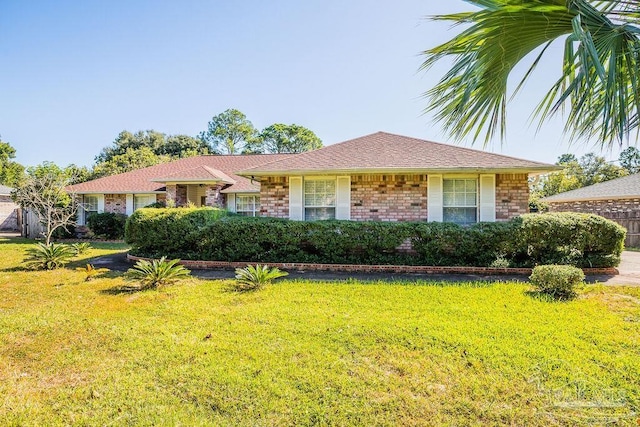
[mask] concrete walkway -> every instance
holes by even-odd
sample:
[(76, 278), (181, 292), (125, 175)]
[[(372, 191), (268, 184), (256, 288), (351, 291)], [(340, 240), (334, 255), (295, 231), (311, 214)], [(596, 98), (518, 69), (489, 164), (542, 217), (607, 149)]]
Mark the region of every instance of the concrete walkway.
[[(377, 273), (334, 272), (312, 271), (305, 272), (291, 271), (288, 277), (290, 279), (303, 279), (325, 281), (356, 279), (366, 281), (405, 281), (409, 282), (422, 281), (441, 281), (456, 282), (479, 281), (528, 281), (528, 276), (509, 275), (500, 275), (494, 276), (455, 274), (411, 274)], [(603, 275), (587, 276), (587, 283), (602, 283), (608, 285), (619, 285), (640, 286), (640, 252), (624, 251), (622, 257), (622, 261), (618, 269), (620, 274), (609, 276)], [(107, 268), (117, 271), (125, 271), (133, 265), (127, 261), (125, 252), (101, 257), (91, 260), (95, 267)], [(199, 270), (193, 269), (192, 274), (197, 277), (212, 279), (227, 279), (234, 278), (235, 274), (233, 270)]]

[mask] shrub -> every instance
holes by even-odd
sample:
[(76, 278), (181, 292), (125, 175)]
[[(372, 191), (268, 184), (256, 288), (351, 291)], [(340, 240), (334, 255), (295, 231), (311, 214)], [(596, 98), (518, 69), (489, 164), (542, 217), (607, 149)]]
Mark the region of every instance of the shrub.
[(256, 290), (269, 284), (274, 280), (288, 275), (288, 273), (282, 271), (275, 267), (271, 268), (265, 265), (259, 265), (253, 266), (249, 265), (246, 267), (241, 269), (239, 268), (235, 270), (236, 274), (235, 289), (239, 291), (245, 291)]
[(37, 243), (36, 245), (27, 249), (27, 257), (25, 260), (25, 264), (28, 268), (46, 270), (52, 270), (61, 267), (70, 261), (75, 255), (75, 251), (69, 245), (52, 243), (48, 245), (41, 243)]
[(227, 215), (227, 210), (208, 208), (167, 208), (163, 209), (153, 208), (143, 208), (137, 210), (127, 219), (125, 227), (125, 240), (144, 253), (156, 257), (169, 254), (173, 257), (188, 257), (193, 253), (201, 238), (201, 229)]
[(106, 212), (104, 213), (99, 213), (91, 215), (87, 220), (87, 225), (94, 234), (100, 237), (113, 240), (117, 239), (121, 239), (124, 237), (125, 225), (127, 219), (126, 215), (115, 213)]
[(131, 268), (125, 273), (127, 278), (131, 280), (137, 281), (141, 284), (140, 289), (154, 288), (161, 286), (172, 284), (182, 279), (189, 277), (190, 271), (180, 264), (178, 259), (168, 260), (164, 257), (160, 258), (162, 259), (149, 261), (145, 260), (140, 260)]
[(85, 267), (80, 267), (76, 268), (77, 271), (85, 273), (85, 281), (90, 281), (98, 274), (104, 271), (108, 271), (108, 269), (96, 269), (93, 265), (88, 263)]
[[(452, 223), (327, 221), (306, 222), (272, 218), (252, 218), (230, 215), (223, 211), (206, 208), (202, 209), (143, 209), (136, 211), (128, 221), (126, 236), (134, 254), (152, 257), (169, 256), (177, 258), (265, 263), (274, 262), (344, 263), (355, 264), (394, 264), (532, 267), (539, 264), (567, 264), (582, 267), (611, 267), (619, 264), (625, 233), (624, 228), (599, 216), (584, 214), (534, 214), (499, 223), (478, 223), (466, 228)], [(407, 241), (411, 243), (413, 252), (397, 250)]]
[(548, 295), (556, 299), (569, 299), (575, 297), (576, 293), (576, 288), (584, 283), (585, 276), (581, 269), (567, 265), (541, 265), (534, 268), (530, 277), (531, 283), (538, 292)]
[(91, 245), (87, 242), (78, 242), (80, 243), (75, 243), (71, 245), (71, 246), (74, 251), (76, 256), (86, 253), (91, 247)]

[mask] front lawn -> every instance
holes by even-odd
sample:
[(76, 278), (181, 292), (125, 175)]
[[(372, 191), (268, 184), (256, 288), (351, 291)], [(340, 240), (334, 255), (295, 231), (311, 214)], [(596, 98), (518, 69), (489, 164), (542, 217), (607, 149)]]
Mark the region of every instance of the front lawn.
[[(604, 424), (612, 420), (624, 425), (636, 425), (640, 404), (640, 288), (589, 286), (575, 302), (546, 302), (527, 293), (528, 285), (512, 283), (486, 284), (388, 283), (281, 281), (259, 292), (239, 294), (227, 290), (227, 282), (192, 279), (158, 291), (119, 292), (125, 282), (119, 273), (109, 272), (88, 283), (74, 268), (88, 261), (84, 259), (65, 269), (46, 272), (24, 271), (19, 267), (27, 242), (0, 240), (0, 425), (503, 425), (549, 425)], [(124, 249), (122, 245), (104, 245), (99, 249), (92, 249), (87, 258)]]

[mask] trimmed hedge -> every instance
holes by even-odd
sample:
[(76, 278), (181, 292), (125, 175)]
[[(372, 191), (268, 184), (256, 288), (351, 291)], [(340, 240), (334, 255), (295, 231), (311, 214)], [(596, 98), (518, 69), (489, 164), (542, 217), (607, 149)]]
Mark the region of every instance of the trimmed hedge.
[(534, 268), (530, 277), (531, 283), (538, 292), (548, 295), (553, 298), (562, 300), (566, 299), (570, 299), (576, 296), (576, 288), (584, 283), (585, 276), (582, 270), (572, 266), (566, 265), (541, 265)]
[(124, 237), (125, 229), (125, 224), (127, 220), (127, 216), (119, 213), (103, 212), (105, 213), (93, 213), (87, 220), (87, 226), (95, 235), (107, 239), (121, 239)]
[[(228, 214), (224, 211), (207, 208), (193, 209), (140, 209), (129, 218), (126, 229), (126, 240), (133, 246), (132, 253), (142, 256), (206, 260), (262, 262), (298, 262), (364, 264), (387, 264), (481, 266), (490, 266), (498, 260), (512, 267), (532, 267), (539, 264), (566, 264), (581, 267), (611, 267), (619, 264), (625, 236), (624, 228), (599, 216), (573, 213), (529, 214), (507, 222), (495, 223), (481, 223), (466, 227), (449, 223), (324, 221), (304, 222), (270, 218), (248, 218)], [(411, 245), (412, 251), (401, 250), (407, 243)]]

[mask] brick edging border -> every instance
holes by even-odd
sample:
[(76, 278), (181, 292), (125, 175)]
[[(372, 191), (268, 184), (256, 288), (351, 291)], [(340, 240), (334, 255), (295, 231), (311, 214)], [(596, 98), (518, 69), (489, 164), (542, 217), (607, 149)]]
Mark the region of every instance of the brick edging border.
[[(439, 274), (471, 274), (494, 275), (531, 275), (532, 268), (473, 267), (455, 266), (424, 266), (402, 265), (365, 265), (341, 264), (295, 263), (230, 262), (220, 261), (186, 260), (181, 260), (179, 264), (192, 269), (228, 269), (243, 268), (249, 265), (259, 264), (279, 268), (283, 270), (310, 271), (364, 272), (369, 273), (375, 272), (396, 273)], [(615, 267), (608, 268), (582, 268), (585, 275), (615, 275), (619, 273)], [(140, 260), (150, 261), (154, 258), (138, 257), (127, 253), (127, 261), (132, 262)]]

